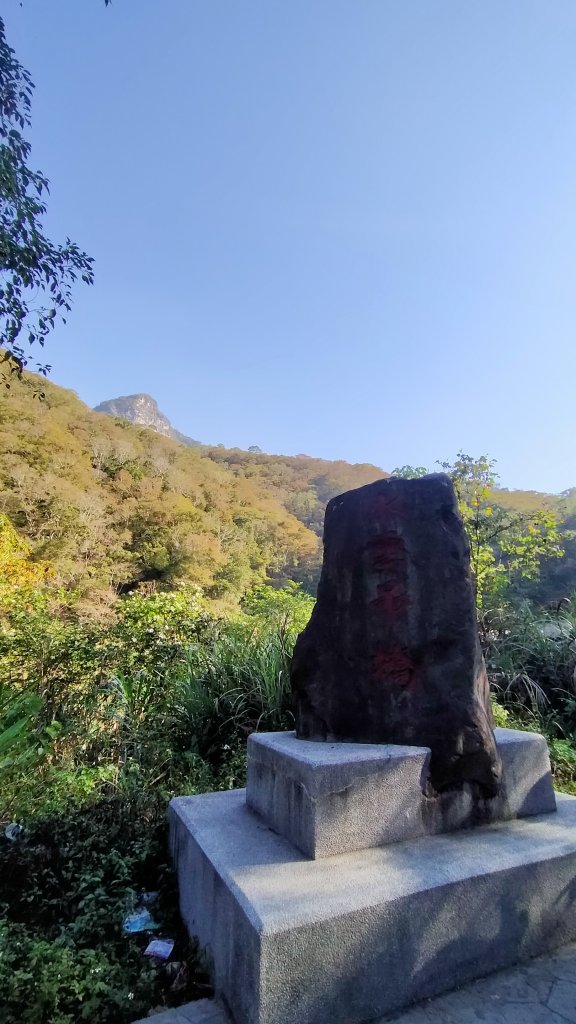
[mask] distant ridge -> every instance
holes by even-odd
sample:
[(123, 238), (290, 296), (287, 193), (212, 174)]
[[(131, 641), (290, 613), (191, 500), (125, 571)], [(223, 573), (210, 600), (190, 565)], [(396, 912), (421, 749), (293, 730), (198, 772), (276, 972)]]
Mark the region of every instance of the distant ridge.
[[(49, 560), (60, 586), (77, 590), (82, 614), (105, 617), (119, 594), (129, 593), (140, 586), (165, 588), (182, 583), (198, 585), (208, 599), (230, 608), (255, 586), (268, 581), (278, 586), (291, 579), (314, 595), (321, 568), (321, 541), (326, 504), (335, 496), (389, 475), (376, 465), (315, 458), (307, 454), (285, 456), (199, 444), (176, 431), (150, 395), (142, 394), (122, 396), (100, 404), (97, 412), (87, 408), (73, 392), (28, 373), (23, 381), (12, 380), (10, 391), (0, 389), (0, 488), (3, 510), (31, 548), (36, 560)], [(494, 502), (518, 512), (530, 512), (546, 506), (559, 511), (564, 527), (576, 530), (576, 488), (556, 497), (527, 491), (494, 491)], [(573, 593), (576, 588), (576, 540), (567, 539), (565, 558), (545, 566), (537, 597), (546, 600)], [(37, 385), (45, 394), (45, 401), (37, 401)]]
[(95, 412), (101, 413), (126, 420), (134, 424), (148, 427), (189, 447), (200, 447), (201, 442), (182, 434), (174, 428), (167, 417), (161, 412), (155, 399), (147, 393), (138, 393), (133, 395), (119, 397), (104, 401), (94, 408)]

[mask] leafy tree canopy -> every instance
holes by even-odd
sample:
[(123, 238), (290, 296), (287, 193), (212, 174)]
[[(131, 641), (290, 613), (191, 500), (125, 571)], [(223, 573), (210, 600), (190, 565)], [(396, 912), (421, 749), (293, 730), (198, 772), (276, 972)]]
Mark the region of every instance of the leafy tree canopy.
[[(570, 532), (561, 529), (560, 516), (553, 507), (543, 507), (541, 495), (534, 495), (537, 504), (532, 505), (531, 495), (502, 491), (498, 486), (498, 475), (495, 468), (496, 462), (485, 455), (476, 458), (459, 451), (454, 462), (445, 461), (437, 463), (453, 480), (460, 511), (470, 543), (472, 572), (479, 608), (492, 603), (523, 581), (538, 580), (543, 562), (564, 556), (564, 544), (571, 536)], [(423, 477), (427, 472), (425, 468), (406, 465), (393, 471), (393, 475), (407, 479)], [(517, 503), (527, 496), (529, 500), (520, 509)]]
[(51, 575), (51, 568), (46, 562), (33, 562), (30, 557), (30, 545), (20, 536), (11, 523), (7, 515), (0, 513), (0, 612), (16, 604), (29, 601), (36, 591)]
[(534, 579), (538, 577), (542, 560), (546, 558), (560, 558), (564, 552), (559, 516), (550, 508), (543, 507), (527, 512), (503, 506), (498, 500), (496, 462), (483, 455), (476, 459), (460, 451), (454, 462), (441, 462), (440, 466), (453, 480), (461, 513), (471, 546), (471, 564), (479, 608), (491, 603), (519, 579)]
[[(93, 283), (93, 260), (68, 238), (64, 244), (53, 243), (43, 231), (42, 221), (47, 209), (46, 198), (49, 192), (49, 182), (41, 172), (32, 169), (29, 162), (31, 146), (22, 133), (31, 125), (30, 111), (34, 86), (29, 73), (19, 62), (6, 40), (4, 20), (0, 17), (0, 338), (4, 351), (2, 359), (5, 365), (3, 381), (9, 388), (12, 375), (20, 376), (29, 359), (29, 346), (36, 344), (41, 347), (58, 320), (66, 322), (65, 314), (70, 311), (72, 286), (79, 277), (87, 284)], [(37, 370), (45, 376), (51, 366), (37, 362)]]
[(392, 472), (392, 476), (407, 479), (411, 479), (420, 478), (428, 474), (427, 468), (422, 466), (414, 467), (410, 465), (403, 465), (405, 466), (395, 468)]

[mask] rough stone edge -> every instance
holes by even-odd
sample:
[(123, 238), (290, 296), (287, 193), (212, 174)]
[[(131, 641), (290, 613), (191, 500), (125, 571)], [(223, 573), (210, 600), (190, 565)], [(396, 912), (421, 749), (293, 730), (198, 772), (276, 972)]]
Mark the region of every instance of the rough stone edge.
[[(197, 826), (187, 812), (190, 798), (181, 797), (171, 799), (168, 810), (170, 851), (178, 876), (180, 913), (190, 932), (198, 941), (210, 964), (210, 971), (216, 992), (227, 1012), (231, 1015), (229, 1002), (241, 1007), (250, 994), (244, 981), (253, 965), (252, 978), (256, 1001), (260, 1003), (260, 979), (262, 920), (252, 904), (227, 870), (223, 859), (208, 853), (204, 845), (202, 828)], [(242, 961), (236, 974), (238, 980), (232, 992), (221, 981), (221, 957), (217, 958), (213, 955), (214, 947), (226, 949), (224, 961), (231, 961), (236, 951)], [(216, 907), (220, 900), (221, 915), (212, 917), (209, 906), (203, 915), (198, 908), (209, 902), (211, 896)], [(189, 885), (185, 889), (181, 875), (181, 851), (193, 862), (188, 864), (186, 874)], [(191, 798), (196, 801), (206, 800), (215, 794), (203, 794)], [(243, 789), (229, 793), (243, 794)], [(192, 930), (189, 925), (191, 921), (196, 922)], [(187, 837), (194, 839), (192, 845)]]
[[(387, 1006), (373, 1014), (353, 1017), (353, 1014), (346, 1018), (346, 1024), (350, 1024), (393, 1014), (423, 999), (428, 999), (440, 994), (454, 990), (474, 980), (551, 951), (576, 938), (576, 914), (573, 907), (570, 915), (554, 913), (553, 917), (558, 919), (552, 930), (550, 928), (551, 921), (537, 926), (536, 934), (527, 934), (506, 953), (503, 959), (492, 963), (492, 951), (490, 964), (481, 963), (477, 964), (474, 958), (462, 965), (462, 972), (454, 983), (447, 984), (445, 980), (438, 979), (433, 976), (423, 979), (423, 986), (407, 1000)], [(534, 871), (543, 871), (545, 875), (552, 870), (552, 876), (556, 884), (569, 867), (570, 886), (573, 890), (576, 876), (576, 822), (571, 830), (575, 834), (567, 849), (563, 842), (546, 852), (542, 850), (535, 860), (498, 868), (492, 867), (487, 874), (472, 872), (468, 879), (475, 889), (482, 879), (504, 877), (511, 872), (516, 875), (527, 875), (526, 880), (516, 877), (515, 882), (525, 889), (532, 889), (535, 878)], [(313, 1020), (315, 1024), (321, 1024), (324, 1018), (302, 1014), (300, 1010), (306, 1010), (302, 1005), (295, 1016), (290, 1017), (292, 1001), (295, 994), (302, 995), (306, 986), (293, 990), (291, 999), (287, 1000), (287, 993), (274, 987), (271, 992), (266, 976), (268, 971), (264, 968), (264, 975), (260, 975), (258, 1009), (247, 1017), (234, 1013), (235, 1019), (247, 1024), (254, 1024), (261, 1019), (267, 1024), (306, 1024)], [(264, 927), (262, 954), (265, 959), (271, 958), (271, 964), (284, 964), (282, 944), (284, 935), (291, 945), (291, 936), (296, 936), (304, 928), (308, 930), (312, 922), (308, 919), (309, 923), (303, 920), (300, 925), (292, 921), (277, 922), (271, 929)], [(463, 880), (458, 878), (453, 882), (433, 883), (429, 892), (435, 891), (433, 898), (441, 909), (445, 905), (445, 897), (455, 884), (458, 888)], [(339, 929), (349, 915), (338, 913), (318, 917), (313, 925), (323, 929), (329, 923)], [(197, 835), (190, 837), (194, 842), (202, 844), (204, 837), (215, 830), (200, 827), (197, 831)], [(538, 886), (539, 899), (544, 907), (546, 897), (541, 897), (546, 887)], [(238, 804), (239, 793), (213, 794), (224, 797), (235, 797)], [(494, 830), (498, 836), (503, 826), (488, 826), (489, 832)], [(568, 804), (575, 802), (576, 798), (563, 797), (561, 802)], [(524, 831), (530, 828), (529, 822), (519, 823)], [(441, 837), (444, 841), (459, 842), (450, 837)], [(491, 949), (492, 939), (488, 945), (484, 939), (486, 949)], [(239, 1009), (231, 1000), (234, 1010)], [(218, 832), (218, 819), (214, 824)], [(514, 821), (507, 824), (514, 828)], [(278, 840), (285, 846), (286, 840)], [(281, 1016), (286, 1010), (288, 1017)], [(424, 842), (435, 842), (433, 838)], [(210, 856), (211, 862), (217, 858)], [(566, 887), (561, 891), (566, 894)], [(460, 899), (456, 892), (456, 900)], [(255, 827), (252, 823), (250, 830)]]
[(331, 761), (319, 759), (317, 763), (305, 755), (305, 747), (291, 751), (286, 749), (280, 744), (274, 745), (273, 741), (267, 744), (266, 740), (275, 737), (285, 736), (296, 741), (296, 732), (286, 733), (254, 733), (249, 736), (247, 746), (248, 762), (254, 760), (266, 765), (282, 764), (286, 778), (305, 785), (310, 795), (314, 799), (337, 792), (362, 777), (369, 778), (380, 773), (384, 768), (400, 758), (421, 762), (423, 778), (429, 774), (430, 748), (402, 745), (381, 744), (336, 743), (305, 740), (298, 740), (299, 744), (306, 745), (311, 752), (321, 753), (321, 748), (339, 747), (348, 749), (355, 755), (359, 748), (365, 747), (371, 752), (364, 757), (355, 757), (348, 762)]
[(133, 1022), (133, 1024), (146, 1024), (150, 1021), (154, 1024), (231, 1024), (229, 1015), (220, 1000), (203, 998), (196, 1001), (191, 1001), (175, 1008), (164, 1009)]
[[(489, 800), (479, 799), (473, 787), (466, 785), (458, 792), (452, 790), (437, 796), (428, 792), (428, 771), (430, 752), (427, 748), (366, 744), (370, 754), (362, 758), (361, 744), (338, 744), (342, 759), (322, 759), (323, 751), (334, 748), (333, 744), (296, 739), (295, 732), (254, 734), (248, 738), (248, 764), (247, 805), (307, 856), (314, 859), (500, 821), (554, 812), (556, 808), (547, 742), (540, 733), (498, 728), (495, 735), (504, 770), (500, 795)], [(370, 782), (391, 769), (401, 771), (406, 764), (406, 794), (414, 814), (395, 812), (390, 821), (368, 815), (365, 837), (354, 813), (365, 803), (368, 812), (374, 793), (370, 793)], [(338, 797), (354, 789), (350, 798), (357, 804), (337, 809)], [(526, 792), (522, 791), (525, 779), (530, 779), (530, 765), (537, 776)], [(418, 780), (414, 776), (415, 762), (421, 762)], [(519, 774), (517, 760), (527, 757)], [(338, 833), (338, 817), (341, 812), (341, 834)], [(345, 760), (348, 748), (352, 757)]]

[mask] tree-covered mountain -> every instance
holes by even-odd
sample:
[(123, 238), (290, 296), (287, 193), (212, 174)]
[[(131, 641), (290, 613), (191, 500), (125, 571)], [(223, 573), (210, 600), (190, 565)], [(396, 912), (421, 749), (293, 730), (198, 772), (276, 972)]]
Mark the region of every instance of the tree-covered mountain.
[(263, 580), (298, 580), (313, 592), (320, 566), (320, 533), (325, 502), (336, 493), (384, 475), (378, 468), (298, 457), (294, 459), (218, 448), (188, 447), (149, 428), (89, 409), (74, 393), (42, 380), (46, 400), (40, 402), (25, 379), (0, 392), (0, 507), (32, 549), (34, 559), (47, 561), (54, 571), (54, 581), (76, 597), (78, 607), (88, 614), (105, 613), (116, 595), (144, 584), (197, 583), (210, 598), (223, 602), (235, 601), (247, 590)]
[[(106, 415), (86, 407), (75, 394), (42, 379), (45, 401), (37, 400), (29, 377), (0, 392), (0, 508), (32, 550), (33, 559), (47, 563), (55, 587), (65, 588), (83, 614), (105, 614), (117, 595), (140, 587), (195, 583), (202, 588), (207, 597), (222, 604), (234, 603), (258, 582), (296, 580), (314, 594), (321, 562), (321, 535), (325, 505), (334, 495), (389, 475), (376, 466), (295, 456), (274, 456), (256, 452), (180, 443), (165, 433), (171, 426), (151, 398), (144, 405), (153, 415), (149, 427), (128, 421), (125, 406), (117, 406)], [(494, 501), (527, 511), (549, 503), (574, 515), (574, 491), (555, 498), (533, 492), (497, 491)], [(553, 565), (542, 594), (550, 599), (576, 588), (576, 561), (570, 548), (569, 558)]]

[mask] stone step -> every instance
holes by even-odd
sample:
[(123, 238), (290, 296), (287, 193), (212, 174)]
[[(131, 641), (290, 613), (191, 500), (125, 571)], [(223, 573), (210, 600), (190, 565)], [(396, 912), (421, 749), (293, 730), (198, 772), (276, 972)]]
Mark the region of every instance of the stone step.
[(147, 1017), (138, 1020), (133, 1024), (147, 1024), (151, 1022), (155, 1024), (231, 1024), (224, 1009), (218, 1001), (210, 999), (202, 999), (187, 1003), (179, 1007), (164, 1010)]
[(232, 1009), (236, 1024), (360, 1024), (469, 983), (473, 980), (576, 940), (576, 797), (558, 796), (556, 812), (311, 861), (247, 809), (243, 790), (173, 800), (170, 806), (172, 847), (178, 871), (181, 912), (189, 930), (207, 950), (214, 966), (214, 989)]
[[(382, 1018), (373, 1024), (473, 1024), (548, 1024), (576, 1024), (576, 944), (569, 944), (551, 954), (507, 970), (498, 972), (455, 991), (418, 1004), (397, 1015)], [(223, 1009), (215, 1000), (205, 999), (134, 1022), (137, 1024), (195, 1024), (231, 1024)]]

